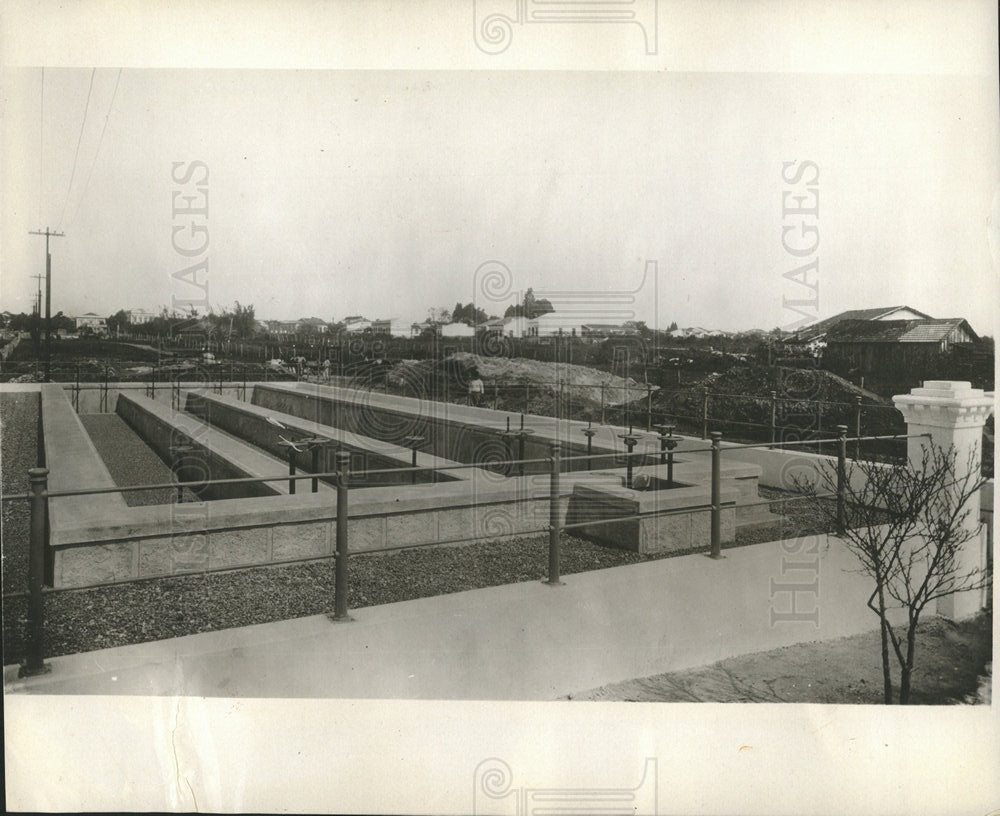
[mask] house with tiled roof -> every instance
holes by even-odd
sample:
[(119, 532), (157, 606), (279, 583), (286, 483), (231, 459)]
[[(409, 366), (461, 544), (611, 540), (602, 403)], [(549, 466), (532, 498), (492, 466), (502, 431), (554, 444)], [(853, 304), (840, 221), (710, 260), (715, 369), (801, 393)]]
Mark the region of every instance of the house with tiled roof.
[(978, 342), (979, 337), (964, 318), (875, 319), (844, 319), (831, 326), (825, 334), (825, 347), (822, 357), (823, 368), (851, 379), (863, 376), (871, 380), (895, 382), (917, 381), (948, 373), (939, 370), (942, 361), (954, 348)]

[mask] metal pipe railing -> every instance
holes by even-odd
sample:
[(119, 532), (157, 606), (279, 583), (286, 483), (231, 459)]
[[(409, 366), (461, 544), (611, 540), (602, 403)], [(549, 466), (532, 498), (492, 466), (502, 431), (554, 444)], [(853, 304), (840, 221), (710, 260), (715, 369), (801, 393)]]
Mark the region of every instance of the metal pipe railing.
[[(60, 497), (169, 488), (182, 490), (184, 486), (207, 484), (259, 483), (289, 478), (291, 494), (296, 480), (335, 477), (337, 491), (334, 608), (332, 619), (338, 621), (351, 620), (348, 605), (349, 577), (349, 513), (350, 451), (342, 450), (336, 452), (336, 470), (326, 474), (294, 474), (294, 450), (289, 449), (291, 475), (213, 480), (206, 482), (173, 482), (169, 484), (59, 491), (48, 491), (48, 469), (35, 467), (29, 471), (30, 493), (4, 496), (4, 500), (30, 499), (30, 545), (29, 554), (27, 655), (20, 671), (22, 677), (47, 672), (50, 668), (44, 661), (45, 626), (44, 595), (55, 590), (45, 586), (49, 499)], [(517, 499), (521, 502), (549, 501), (549, 523), (545, 528), (518, 531), (523, 534), (548, 531), (549, 544), (548, 585), (560, 585), (560, 535), (565, 530), (707, 510), (711, 513), (710, 557), (721, 559), (721, 458), (723, 450), (721, 432), (713, 431), (711, 437), (711, 482), (710, 504), (624, 516), (563, 523), (560, 502), (571, 494), (563, 494), (559, 485), (563, 459), (559, 441), (550, 443), (550, 455), (547, 459), (511, 460), (510, 464), (547, 463), (549, 467), (549, 494)], [(838, 429), (837, 498), (837, 529), (843, 531), (847, 522), (845, 505), (847, 428), (840, 425)], [(495, 538), (495, 533), (380, 548), (367, 552), (379, 552)], [(439, 466), (430, 468), (409, 468), (360, 471), (356, 474), (413, 470), (446, 470), (454, 467)], [(571, 459), (607, 458), (609, 452), (566, 458)], [(626, 457), (655, 455), (656, 451), (634, 452), (630, 450)], [(196, 571), (191, 574), (235, 570), (231, 567)], [(800, 440), (782, 445), (815, 444), (814, 440)], [(322, 558), (292, 559), (286, 563), (323, 559)], [(149, 578), (128, 580), (114, 583), (128, 583)], [(767, 445), (750, 445), (731, 448), (760, 447)], [(75, 587), (58, 591), (80, 590), (85, 588)], [(921, 433), (904, 438), (926, 437)], [(23, 593), (7, 593), (9, 598)], [(246, 565), (247, 570), (261, 565)], [(474, 464), (456, 467), (480, 467)], [(794, 501), (794, 497), (778, 501)], [(493, 503), (508, 503), (504, 499)], [(902, 438), (895, 436), (874, 438)]]

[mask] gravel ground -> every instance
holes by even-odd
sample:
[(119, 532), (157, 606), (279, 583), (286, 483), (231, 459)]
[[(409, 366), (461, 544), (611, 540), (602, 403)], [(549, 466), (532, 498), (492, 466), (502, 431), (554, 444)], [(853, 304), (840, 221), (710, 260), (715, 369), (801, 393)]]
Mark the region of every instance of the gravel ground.
[[(29, 485), (28, 470), (37, 464), (38, 395), (29, 393), (0, 393), (0, 471), (0, 490), (4, 494), (27, 492)], [(23, 501), (2, 502), (3, 576), (3, 586), (5, 591), (24, 586), (27, 574), (27, 543), (29, 532), (29, 515), (27, 502)]]
[[(27, 492), (28, 486), (28, 470), (37, 464), (38, 395), (30, 393), (0, 393), (0, 494)], [(29, 526), (28, 504), (22, 501), (2, 502), (0, 513), (0, 538), (2, 542), (2, 582), (4, 593), (26, 587)], [(5, 598), (3, 605), (3, 637), (6, 663), (6, 644), (14, 637), (20, 638), (19, 617), (23, 616), (23, 602), (16, 604), (17, 609), (8, 608), (9, 604)]]
[[(147, 484), (168, 483), (172, 481), (172, 473), (169, 467), (118, 414), (80, 414), (80, 419), (107, 467), (116, 485), (121, 487)], [(171, 489), (127, 492), (122, 495), (129, 506), (170, 503), (176, 492)]]

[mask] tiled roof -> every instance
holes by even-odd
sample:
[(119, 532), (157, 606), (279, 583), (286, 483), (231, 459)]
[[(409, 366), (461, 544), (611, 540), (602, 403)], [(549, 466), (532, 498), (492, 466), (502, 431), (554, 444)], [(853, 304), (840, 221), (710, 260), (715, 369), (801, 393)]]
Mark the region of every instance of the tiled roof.
[(932, 319), (923, 313), (906, 305), (896, 305), (896, 306), (849, 310), (843, 312), (799, 329), (796, 333), (798, 339), (805, 340), (827, 332), (834, 326), (844, 321), (857, 320), (873, 321), (884, 315), (904, 309), (918, 315), (922, 315), (924, 319)]
[(828, 343), (931, 343), (943, 341), (955, 328), (962, 327), (975, 338), (974, 332), (962, 318), (943, 319), (881, 321), (870, 319), (842, 320), (830, 328), (826, 338)]

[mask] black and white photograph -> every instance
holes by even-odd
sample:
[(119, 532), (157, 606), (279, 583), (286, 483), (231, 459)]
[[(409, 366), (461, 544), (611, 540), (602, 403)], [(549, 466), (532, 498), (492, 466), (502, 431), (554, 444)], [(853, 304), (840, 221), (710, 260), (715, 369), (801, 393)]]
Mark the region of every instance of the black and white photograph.
[(1000, 814), (1000, 718), (992, 702), (996, 331), (1000, 304), (1000, 124), (996, 5), (975, 1), (746, 3), (735, 0), (460, 0), (138, 4), (105, 0), (75, 4), (9, 2), (0, 11), (3, 105), (0, 162), (0, 453), (6, 809), (14, 811), (576, 814), (767, 813)]

